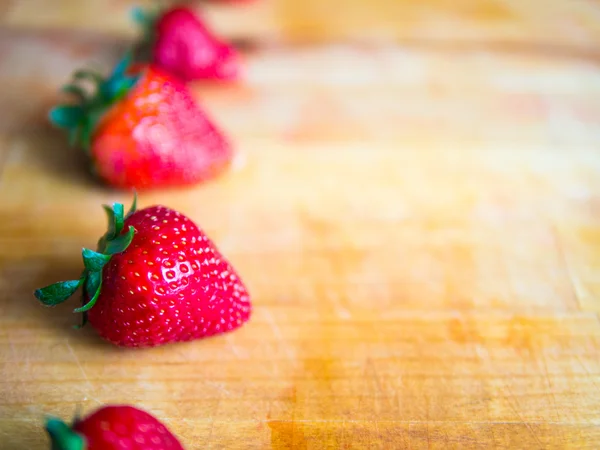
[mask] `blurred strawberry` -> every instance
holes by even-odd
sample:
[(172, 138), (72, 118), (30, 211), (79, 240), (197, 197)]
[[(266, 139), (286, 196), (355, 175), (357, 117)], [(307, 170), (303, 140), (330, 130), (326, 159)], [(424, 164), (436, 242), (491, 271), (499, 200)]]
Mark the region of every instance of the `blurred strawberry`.
[(109, 405), (100, 408), (84, 418), (75, 420), (71, 427), (58, 418), (51, 417), (46, 420), (46, 431), (50, 437), (53, 450), (183, 450), (183, 447), (176, 437), (159, 420), (143, 410), (127, 405)]
[[(79, 71), (74, 74), (74, 82), (63, 89), (77, 97), (77, 102), (58, 106), (51, 111), (50, 118), (55, 125), (67, 130), (72, 144), (82, 147), (90, 156), (93, 170), (102, 180), (114, 187), (144, 189), (194, 184), (217, 176), (230, 164), (234, 152), (228, 140), (199, 106), (184, 83), (163, 70), (151, 65), (128, 66), (130, 59), (126, 56), (107, 79), (92, 72)], [(89, 94), (80, 84), (81, 79), (92, 79), (95, 85), (95, 91)]]
[(233, 47), (216, 36), (201, 17), (193, 10), (185, 6), (176, 6), (163, 11), (146, 11), (136, 7), (133, 11), (133, 19), (144, 29), (144, 36), (140, 44), (141, 52), (138, 58), (148, 61), (186, 81), (199, 80), (232, 80), (239, 77), (241, 64), (239, 55)]

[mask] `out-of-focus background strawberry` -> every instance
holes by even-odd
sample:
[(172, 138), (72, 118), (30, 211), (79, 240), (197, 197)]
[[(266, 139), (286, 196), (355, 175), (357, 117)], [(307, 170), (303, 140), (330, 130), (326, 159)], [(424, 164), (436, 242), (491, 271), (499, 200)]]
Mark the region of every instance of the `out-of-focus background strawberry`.
[(178, 191), (155, 192), (140, 197), (142, 206), (162, 202), (189, 215), (209, 233), (242, 274), (253, 295), (255, 314), (248, 326), (221, 338), (140, 352), (120, 352), (100, 342), (91, 330), (72, 331), (69, 305), (48, 311), (35, 304), (32, 289), (78, 273), (81, 247), (92, 245), (105, 228), (100, 202), (129, 201), (129, 194), (109, 190), (88, 179), (80, 156), (68, 149), (63, 136), (48, 125), (46, 115), (71, 71), (83, 66), (108, 71), (136, 34), (128, 18), (130, 1), (0, 1), (0, 438), (4, 449), (46, 448), (40, 423), (47, 412), (69, 418), (80, 404), (86, 411), (105, 403), (133, 402), (165, 420), (189, 449), (459, 448), (598, 448), (600, 322), (600, 5), (594, 0), (259, 0), (235, 7), (206, 2), (191, 2), (221, 36), (234, 41), (244, 53), (244, 73), (240, 83), (193, 83), (194, 92), (235, 143), (240, 156), (233, 171), (211, 183)]

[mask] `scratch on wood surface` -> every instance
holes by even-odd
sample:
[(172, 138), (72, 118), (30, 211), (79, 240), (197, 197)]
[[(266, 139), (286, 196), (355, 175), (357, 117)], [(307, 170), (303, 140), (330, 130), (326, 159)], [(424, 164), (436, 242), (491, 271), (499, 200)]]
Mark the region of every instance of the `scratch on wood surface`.
[(327, 291), (323, 293), (328, 303), (332, 306), (337, 318), (341, 320), (350, 320), (353, 316), (347, 307), (345, 297), (341, 296), (336, 292)]
[[(503, 386), (509, 394), (509, 398), (505, 397), (510, 408), (520, 420), (522, 424), (526, 427), (536, 442), (543, 448), (543, 446), (537, 435), (531, 426), (531, 422), (526, 422), (521, 414), (518, 410), (518, 402), (512, 391), (508, 385)], [(514, 404), (512, 403), (514, 399)]]
[(88, 397), (93, 400), (99, 404), (102, 404), (102, 402), (91, 394), (93, 386), (88, 376), (80, 362), (78, 357), (70, 344), (69, 340), (66, 340), (66, 345), (68, 350), (80, 371), (85, 382), (86, 382), (88, 389), (87, 391), (83, 391), (84, 396)]
[(242, 355), (241, 351), (240, 350), (235, 344), (235, 340), (233, 336), (229, 335), (227, 335), (225, 341), (229, 344), (229, 348), (233, 354), (237, 359), (245, 359), (245, 355)]
[(215, 417), (220, 406), (221, 398), (221, 396), (218, 396), (217, 401), (211, 415), (211, 425), (209, 433), (206, 442), (206, 446), (210, 445), (212, 441), (212, 437), (215, 423)]
[[(468, 421), (465, 424), (471, 432), (473, 439), (472, 441), (475, 445), (480, 446), (485, 446), (485, 443), (480, 442), (478, 437), (477, 432), (473, 426), (474, 424)], [(492, 447), (493, 449), (497, 449), (497, 445), (496, 443), (492, 432)], [(492, 431), (491, 429), (489, 430)]]
[[(489, 429), (492, 439), (493, 444), (495, 449), (497, 448), (498, 444), (497, 445), (496, 435), (495, 435), (493, 427), (489, 427)], [(471, 425), (470, 421), (469, 423), (468, 421), (469, 425)]]
[(429, 449), (431, 448), (430, 433), (430, 425), (431, 421), (430, 414), (430, 400), (428, 396), (425, 397), (426, 403), (426, 424), (425, 424), (427, 443), (427, 448)]
[(367, 358), (366, 361), (366, 366), (365, 375), (368, 375), (375, 383), (375, 385), (379, 394), (384, 394), (384, 392), (383, 388), (381, 384), (381, 381), (376, 371), (375, 365), (374, 364), (372, 358)]
[(286, 343), (284, 339), (280, 328), (273, 316), (272, 312), (267, 308), (264, 309), (264, 314), (275, 337), (280, 344), (283, 345), (284, 350), (289, 360), (294, 360), (293, 353), (288, 343)]
[[(216, 388), (216, 390), (220, 393), (224, 394), (227, 396), (231, 396), (231, 392), (230, 392), (224, 387), (222, 383), (214, 382), (212, 381), (208, 381), (205, 383), (209, 386)], [(221, 398), (219, 395), (219, 399)]]
[(544, 376), (546, 380), (549, 389), (553, 404), (554, 411), (556, 415), (556, 420), (560, 420), (560, 414), (557, 405), (556, 397), (554, 391), (554, 386), (550, 379), (549, 375), (547, 362), (545, 357), (542, 353), (541, 360), (544, 367)]
[[(381, 440), (377, 438), (381, 438), (381, 432), (379, 426), (379, 424), (377, 420), (373, 420), (373, 424), (375, 428), (375, 437), (373, 436), (369, 433), (367, 436), (368, 448), (373, 448), (374, 446), (374, 440), (376, 439), (379, 444), (381, 443)], [(344, 441), (342, 438), (342, 443), (344, 443)], [(380, 446), (377, 447), (380, 448)]]
[(589, 377), (591, 382), (596, 389), (600, 392), (600, 387), (595, 381), (595, 380), (597, 376), (591, 373), (579, 355), (575, 354), (574, 355), (574, 356), (577, 360), (585, 372)]
[(80, 362), (78, 357), (74, 351), (69, 341), (67, 339), (66, 344), (66, 345), (69, 351), (80, 371), (84, 379), (89, 386), (91, 384), (89, 379), (87, 375)]
[(564, 247), (562, 243), (560, 232), (555, 224), (551, 224), (550, 226), (553, 234), (558, 255), (563, 266), (568, 279), (571, 292), (571, 296), (575, 306), (582, 307), (580, 299), (578, 295), (573, 276)]

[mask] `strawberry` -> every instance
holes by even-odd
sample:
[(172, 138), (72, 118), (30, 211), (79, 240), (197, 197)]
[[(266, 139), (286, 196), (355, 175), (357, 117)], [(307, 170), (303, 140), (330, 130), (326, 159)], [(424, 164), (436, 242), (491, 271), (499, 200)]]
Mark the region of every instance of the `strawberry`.
[(133, 11), (133, 19), (143, 27), (144, 37), (139, 45), (142, 50), (140, 58), (151, 62), (185, 81), (202, 80), (232, 80), (238, 78), (240, 73), (240, 57), (236, 50), (230, 45), (216, 36), (199, 15), (186, 6), (175, 6), (161, 12), (147, 12), (135, 7)]
[(124, 215), (123, 205), (118, 203), (105, 207), (109, 217), (109, 230), (99, 241), (97, 250), (83, 249), (82, 255), (85, 269), (78, 280), (60, 282), (35, 291), (35, 295), (44, 305), (51, 306), (61, 303), (75, 293), (79, 287), (83, 287), (83, 306), (74, 311), (84, 313), (84, 325), (87, 320), (104, 339), (118, 346), (129, 347), (151, 347), (173, 342), (189, 341), (231, 331), (239, 327), (250, 318), (251, 308), (248, 292), (237, 273), (202, 230), (182, 214), (163, 206), (154, 206), (135, 211), (136, 200), (128, 214)]
[(183, 446), (173, 434), (159, 420), (143, 410), (127, 405), (112, 405), (102, 407), (84, 418), (75, 420), (71, 427), (58, 418), (51, 417), (46, 420), (46, 430), (50, 437), (53, 450), (184, 450)]
[[(179, 80), (154, 66), (138, 65), (134, 70), (130, 66), (130, 55), (127, 55), (107, 79), (93, 73), (81, 71), (74, 74), (74, 83), (63, 87), (66, 91), (78, 97), (78, 103), (57, 106), (50, 113), (50, 120), (56, 125), (67, 130), (72, 144), (81, 146), (90, 157), (93, 171), (108, 184), (115, 187), (145, 189), (186, 185), (200, 182), (216, 177), (229, 166), (233, 157), (233, 151), (227, 139), (195, 101), (189, 89)], [(89, 93), (78, 83), (84, 79), (92, 79), (96, 85), (95, 92)]]

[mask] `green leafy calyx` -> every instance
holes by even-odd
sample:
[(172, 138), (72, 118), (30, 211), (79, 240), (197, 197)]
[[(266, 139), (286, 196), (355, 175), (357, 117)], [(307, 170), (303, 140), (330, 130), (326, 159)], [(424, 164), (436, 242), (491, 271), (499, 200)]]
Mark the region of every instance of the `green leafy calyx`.
[(100, 294), (102, 283), (102, 271), (113, 255), (123, 252), (128, 248), (134, 237), (135, 229), (130, 225), (126, 231), (123, 224), (127, 218), (137, 210), (137, 197), (135, 193), (132, 206), (125, 216), (123, 204), (115, 203), (110, 207), (105, 205), (109, 223), (107, 232), (99, 239), (97, 251), (84, 248), (82, 254), (84, 269), (79, 279), (59, 282), (37, 290), (33, 293), (41, 303), (47, 306), (54, 306), (65, 301), (70, 297), (81, 287), (83, 288), (82, 306), (73, 311), (77, 313), (84, 313), (84, 324), (85, 322), (85, 313), (94, 306)]
[[(110, 75), (106, 78), (92, 71), (76, 71), (70, 84), (63, 86), (62, 91), (72, 96), (75, 100), (71, 103), (58, 105), (49, 112), (49, 119), (54, 125), (67, 131), (70, 145), (79, 147), (89, 150), (92, 135), (98, 122), (110, 106), (126, 95), (138, 80), (139, 75), (131, 75), (127, 73), (129, 67), (132, 61), (132, 53), (128, 51), (123, 58), (115, 67)], [(83, 82), (91, 82), (92, 86), (91, 92), (83, 86)]]
[(52, 417), (47, 419), (45, 428), (51, 439), (51, 450), (85, 450), (86, 446), (84, 437), (74, 431), (68, 425), (58, 418)]
[(146, 9), (139, 7), (134, 7), (131, 11), (130, 16), (132, 20), (140, 29), (142, 35), (138, 44), (138, 50), (136, 54), (136, 58), (138, 61), (149, 62), (152, 58), (152, 46), (156, 39), (156, 23), (164, 13), (163, 7), (158, 1), (153, 5)]

